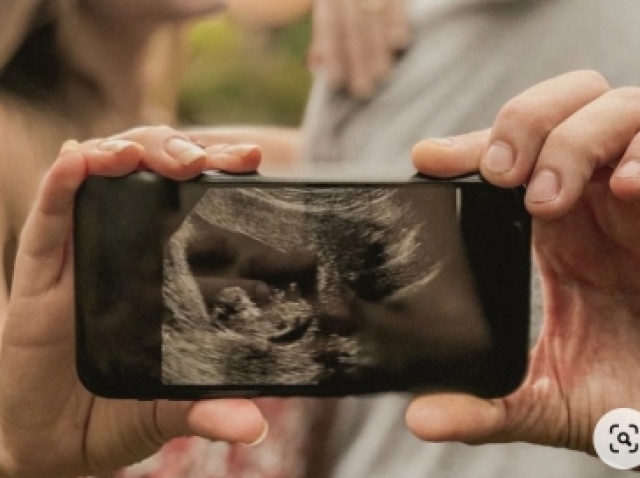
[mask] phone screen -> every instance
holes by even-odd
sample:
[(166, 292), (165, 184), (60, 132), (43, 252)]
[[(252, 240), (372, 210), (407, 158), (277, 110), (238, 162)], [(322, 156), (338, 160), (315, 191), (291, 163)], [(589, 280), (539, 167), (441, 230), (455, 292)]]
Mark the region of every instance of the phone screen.
[[(77, 276), (79, 369), (87, 384), (110, 396), (180, 397), (242, 395), (338, 395), (384, 391), (463, 390), (485, 396), (499, 395), (518, 385), (526, 364), (529, 305), (529, 223), (519, 191), (499, 189), (480, 182), (328, 183), (242, 180), (205, 180), (175, 183), (143, 173), (121, 180), (94, 178), (79, 196), (76, 218), (76, 270)], [(93, 256), (94, 267), (81, 267)]]

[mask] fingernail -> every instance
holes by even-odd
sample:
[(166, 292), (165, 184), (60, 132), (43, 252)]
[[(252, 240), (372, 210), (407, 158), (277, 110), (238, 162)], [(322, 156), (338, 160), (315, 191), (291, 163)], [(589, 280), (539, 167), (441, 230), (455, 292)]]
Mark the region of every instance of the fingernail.
[(560, 183), (557, 175), (553, 171), (547, 170), (543, 170), (537, 173), (529, 185), (526, 195), (528, 200), (535, 203), (543, 203), (552, 201), (558, 197), (560, 192)]
[(268, 434), (269, 429), (269, 425), (265, 421), (265, 425), (263, 430), (261, 434), (256, 440), (252, 442), (247, 444), (243, 444), (244, 446), (249, 447), (254, 447), (260, 445), (266, 438)]
[(259, 146), (255, 144), (245, 143), (242, 144), (228, 145), (220, 151), (226, 154), (236, 156), (245, 156), (255, 150), (259, 149)]
[(635, 179), (640, 178), (640, 162), (636, 160), (628, 160), (625, 164), (621, 166), (615, 175), (620, 178), (629, 179)]
[(429, 138), (429, 141), (437, 144), (441, 146), (450, 147), (454, 145), (454, 142), (452, 138)]
[(515, 162), (515, 158), (511, 147), (505, 143), (501, 142), (494, 142), (489, 148), (485, 155), (483, 162), (486, 168), (492, 173), (501, 174), (505, 173), (512, 169)]
[(121, 139), (106, 139), (98, 145), (98, 149), (105, 151), (114, 153), (118, 153), (128, 148), (133, 146), (140, 150), (144, 149), (142, 145), (139, 144), (132, 141)]
[(71, 139), (69, 139), (64, 142), (61, 147), (60, 152), (60, 153), (64, 153), (70, 151), (78, 151), (79, 149), (80, 144), (77, 140)]
[(206, 152), (211, 156), (223, 155), (244, 156), (248, 155), (252, 151), (259, 149), (258, 145), (250, 143), (243, 143), (239, 144), (221, 144), (207, 147)]
[(187, 165), (198, 159), (206, 156), (208, 154), (202, 148), (190, 142), (178, 137), (172, 137), (167, 140), (165, 144), (165, 151), (176, 159), (182, 164)]

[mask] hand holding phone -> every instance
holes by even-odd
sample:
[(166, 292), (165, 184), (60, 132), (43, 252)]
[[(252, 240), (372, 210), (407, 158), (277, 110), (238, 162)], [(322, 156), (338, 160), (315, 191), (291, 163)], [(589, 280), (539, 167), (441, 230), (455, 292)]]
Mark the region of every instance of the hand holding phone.
[[(197, 435), (210, 439), (250, 443), (260, 436), (265, 426), (264, 417), (251, 401), (238, 399), (194, 402), (108, 400), (94, 395), (82, 386), (75, 367), (74, 282), (72, 239), (74, 195), (88, 174), (113, 176), (134, 172), (140, 165), (176, 179), (197, 175), (205, 167), (204, 163), (187, 165), (163, 154), (162, 144), (181, 133), (167, 128), (141, 128), (122, 134), (115, 144), (121, 147), (117, 152), (100, 149), (98, 140), (67, 143), (42, 182), (32, 204), (18, 244), (11, 292), (3, 318), (4, 322), (0, 382), (0, 428), (2, 432), (2, 453), (0, 457), (0, 474), (10, 476), (62, 476), (99, 475), (141, 460), (153, 453), (166, 441), (178, 436)], [(113, 146), (117, 138), (107, 138), (104, 143)], [(117, 347), (117, 340), (109, 345)], [(149, 146), (144, 151), (139, 145)]]

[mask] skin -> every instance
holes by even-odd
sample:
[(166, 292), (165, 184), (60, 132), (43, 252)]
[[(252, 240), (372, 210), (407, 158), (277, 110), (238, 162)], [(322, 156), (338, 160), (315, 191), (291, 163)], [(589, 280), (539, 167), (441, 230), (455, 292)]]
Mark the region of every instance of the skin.
[(534, 251), (542, 276), (544, 299), (544, 326), (538, 343), (531, 353), (527, 377), (515, 393), (501, 399), (485, 400), (465, 395), (440, 394), (416, 398), (406, 413), (407, 426), (419, 437), (429, 441), (459, 441), (475, 443), (524, 441), (594, 453), (592, 434), (598, 419), (612, 409), (622, 407), (640, 409), (640, 379), (636, 371), (640, 355), (640, 249), (640, 134), (640, 88), (611, 88), (603, 77), (592, 71), (573, 72), (536, 85), (505, 104), (491, 129), (442, 140), (423, 140), (413, 151), (413, 163), (424, 173), (446, 177), (479, 170), (490, 183), (506, 187), (527, 183), (526, 205), (533, 217)]
[[(0, 156), (0, 263), (0, 329), (3, 327), (17, 241), (42, 177), (46, 173), (62, 142), (67, 138), (104, 137), (137, 124), (155, 124), (172, 121), (171, 112), (150, 106), (146, 92), (152, 89), (148, 81), (146, 69), (153, 56), (149, 52), (156, 34), (169, 33), (174, 36), (182, 20), (217, 11), (224, 3), (217, 0), (110, 2), (87, 0), (80, 3), (59, 0), (60, 17), (59, 47), (65, 54), (65, 64), (91, 78), (94, 88), (87, 89), (74, 77), (58, 91), (53, 92), (55, 107), (32, 100), (14, 97), (0, 90), (0, 141), (3, 145)], [(236, 143), (255, 148), (254, 140), (264, 146), (267, 169), (279, 169), (282, 162), (287, 163), (298, 150), (297, 133), (292, 130), (276, 128), (260, 130), (253, 127), (207, 131), (207, 137), (201, 139), (207, 144), (218, 143), (222, 149)], [(143, 17), (146, 22), (130, 24), (126, 19)], [(38, 141), (33, 141), (33, 131), (38, 131)], [(145, 15), (150, 7), (155, 12), (153, 16)]]
[(324, 74), (332, 88), (337, 90), (344, 89), (357, 98), (370, 98), (391, 73), (395, 62), (395, 55), (409, 44), (410, 28), (405, 10), (405, 0), (315, 0), (313, 11), (313, 29), (312, 42), (309, 53), (309, 66), (312, 71)]
[[(218, 9), (218, 1), (206, 0), (151, 2), (161, 22), (129, 25), (124, 21), (118, 28), (119, 8), (135, 8), (140, 2), (113, 2), (111, 12), (101, 12), (111, 21), (104, 21), (93, 7), (105, 3), (86, 1), (81, 10), (66, 10), (59, 40), (75, 69), (95, 75), (97, 89), (90, 92), (69, 84), (58, 99), (65, 106), (60, 111), (0, 93), (0, 139), (4, 139), (0, 159), (0, 259), (0, 325), (3, 331), (0, 365), (0, 426), (3, 435), (0, 453), (0, 476), (37, 477), (63, 477), (107, 472), (149, 456), (171, 437), (194, 434), (216, 440), (246, 443), (256, 442), (267, 433), (264, 418), (252, 402), (244, 400), (223, 400), (215, 402), (132, 402), (102, 400), (87, 393), (77, 380), (74, 364), (72, 270), (69, 236), (73, 194), (87, 174), (121, 175), (139, 168), (147, 168), (175, 179), (188, 179), (204, 169), (223, 169), (236, 172), (255, 171), (264, 153), (251, 140), (256, 131), (241, 129), (193, 137), (166, 127), (136, 129), (115, 137), (78, 144), (70, 142), (51, 166), (64, 137), (102, 137), (133, 124), (157, 123), (158, 118), (149, 113), (140, 93), (145, 89), (145, 59), (149, 38), (169, 25), (164, 20), (179, 20)], [(291, 130), (272, 129), (256, 137), (265, 147), (265, 157), (287, 160), (297, 149), (297, 135)], [(201, 146), (195, 157), (167, 142), (173, 136)], [(32, 131), (38, 131), (38, 141), (33, 141)], [(44, 259), (43, 268), (33, 266)]]
[[(41, 184), (23, 230), (17, 253), (13, 286), (8, 306), (0, 364), (0, 426), (3, 436), (0, 454), (0, 472), (3, 476), (34, 477), (51, 476), (62, 477), (102, 473), (138, 461), (151, 454), (171, 438), (184, 435), (197, 435), (211, 439), (252, 444), (265, 435), (267, 426), (258, 408), (249, 400), (236, 399), (194, 402), (109, 400), (93, 396), (82, 387), (75, 373), (73, 305), (73, 260), (71, 236), (74, 193), (88, 175), (120, 176), (144, 167), (179, 181), (190, 178), (207, 169), (223, 169), (233, 171), (254, 171), (260, 160), (260, 149), (212, 146), (204, 149), (193, 144), (186, 135), (167, 127), (135, 129), (103, 141), (93, 140), (83, 143), (67, 142)], [(184, 140), (176, 146), (172, 138)]]
[[(414, 149), (414, 162), (422, 172), (447, 176), (480, 170), (490, 182), (507, 187), (527, 182), (526, 204), (534, 218), (534, 244), (545, 291), (545, 322), (539, 343), (532, 352), (528, 375), (519, 390), (502, 399), (485, 400), (463, 395), (433, 395), (417, 398), (407, 412), (407, 424), (417, 436), (430, 441), (460, 440), (471, 443), (523, 441), (593, 452), (591, 437), (596, 421), (608, 410), (618, 407), (640, 408), (639, 381), (634, 366), (640, 358), (639, 278), (640, 255), (635, 249), (640, 221), (640, 174), (634, 160), (640, 157), (640, 141), (638, 137), (640, 92), (634, 88), (611, 89), (603, 78), (592, 72), (575, 72), (535, 86), (505, 105), (492, 129), (442, 141), (425, 141)], [(73, 195), (87, 174), (121, 175), (143, 166), (176, 179), (189, 178), (205, 168), (256, 168), (256, 149), (247, 151), (236, 162), (214, 157), (221, 152), (214, 145), (210, 154), (191, 154), (187, 163), (184, 150), (168, 150), (168, 138), (183, 135), (170, 129), (139, 128), (118, 137), (133, 143), (120, 143), (119, 151), (98, 150), (99, 141), (67, 145), (43, 182), (24, 229), (17, 257), (15, 278), (3, 343), (0, 373), (0, 424), (4, 433), (0, 467), (9, 476), (68, 476), (105, 471), (145, 457), (174, 435), (194, 434), (216, 439), (250, 442), (262, 435), (266, 426), (256, 406), (246, 400), (224, 400), (189, 403), (110, 401), (91, 396), (78, 384), (73, 365), (72, 260), (70, 234)], [(492, 171), (506, 160), (494, 161), (487, 152), (496, 140), (516, 151), (513, 169)], [(556, 173), (560, 187), (555, 193), (548, 184), (535, 184), (545, 169)], [(35, 445), (51, 453), (32, 454)]]
[(266, 2), (262, 0), (231, 0), (229, 3), (228, 12), (233, 18), (252, 26), (273, 28), (282, 26), (297, 20), (310, 9), (313, 0), (280, 0), (277, 2)]

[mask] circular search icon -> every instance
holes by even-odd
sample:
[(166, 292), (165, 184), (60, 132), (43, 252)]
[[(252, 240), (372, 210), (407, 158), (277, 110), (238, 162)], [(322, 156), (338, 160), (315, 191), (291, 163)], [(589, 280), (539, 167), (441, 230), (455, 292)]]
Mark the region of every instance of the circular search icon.
[(618, 408), (606, 413), (598, 422), (595, 428), (593, 437), (594, 447), (599, 458), (606, 464), (614, 468), (623, 470), (630, 469), (640, 466), (640, 411), (628, 408)]

